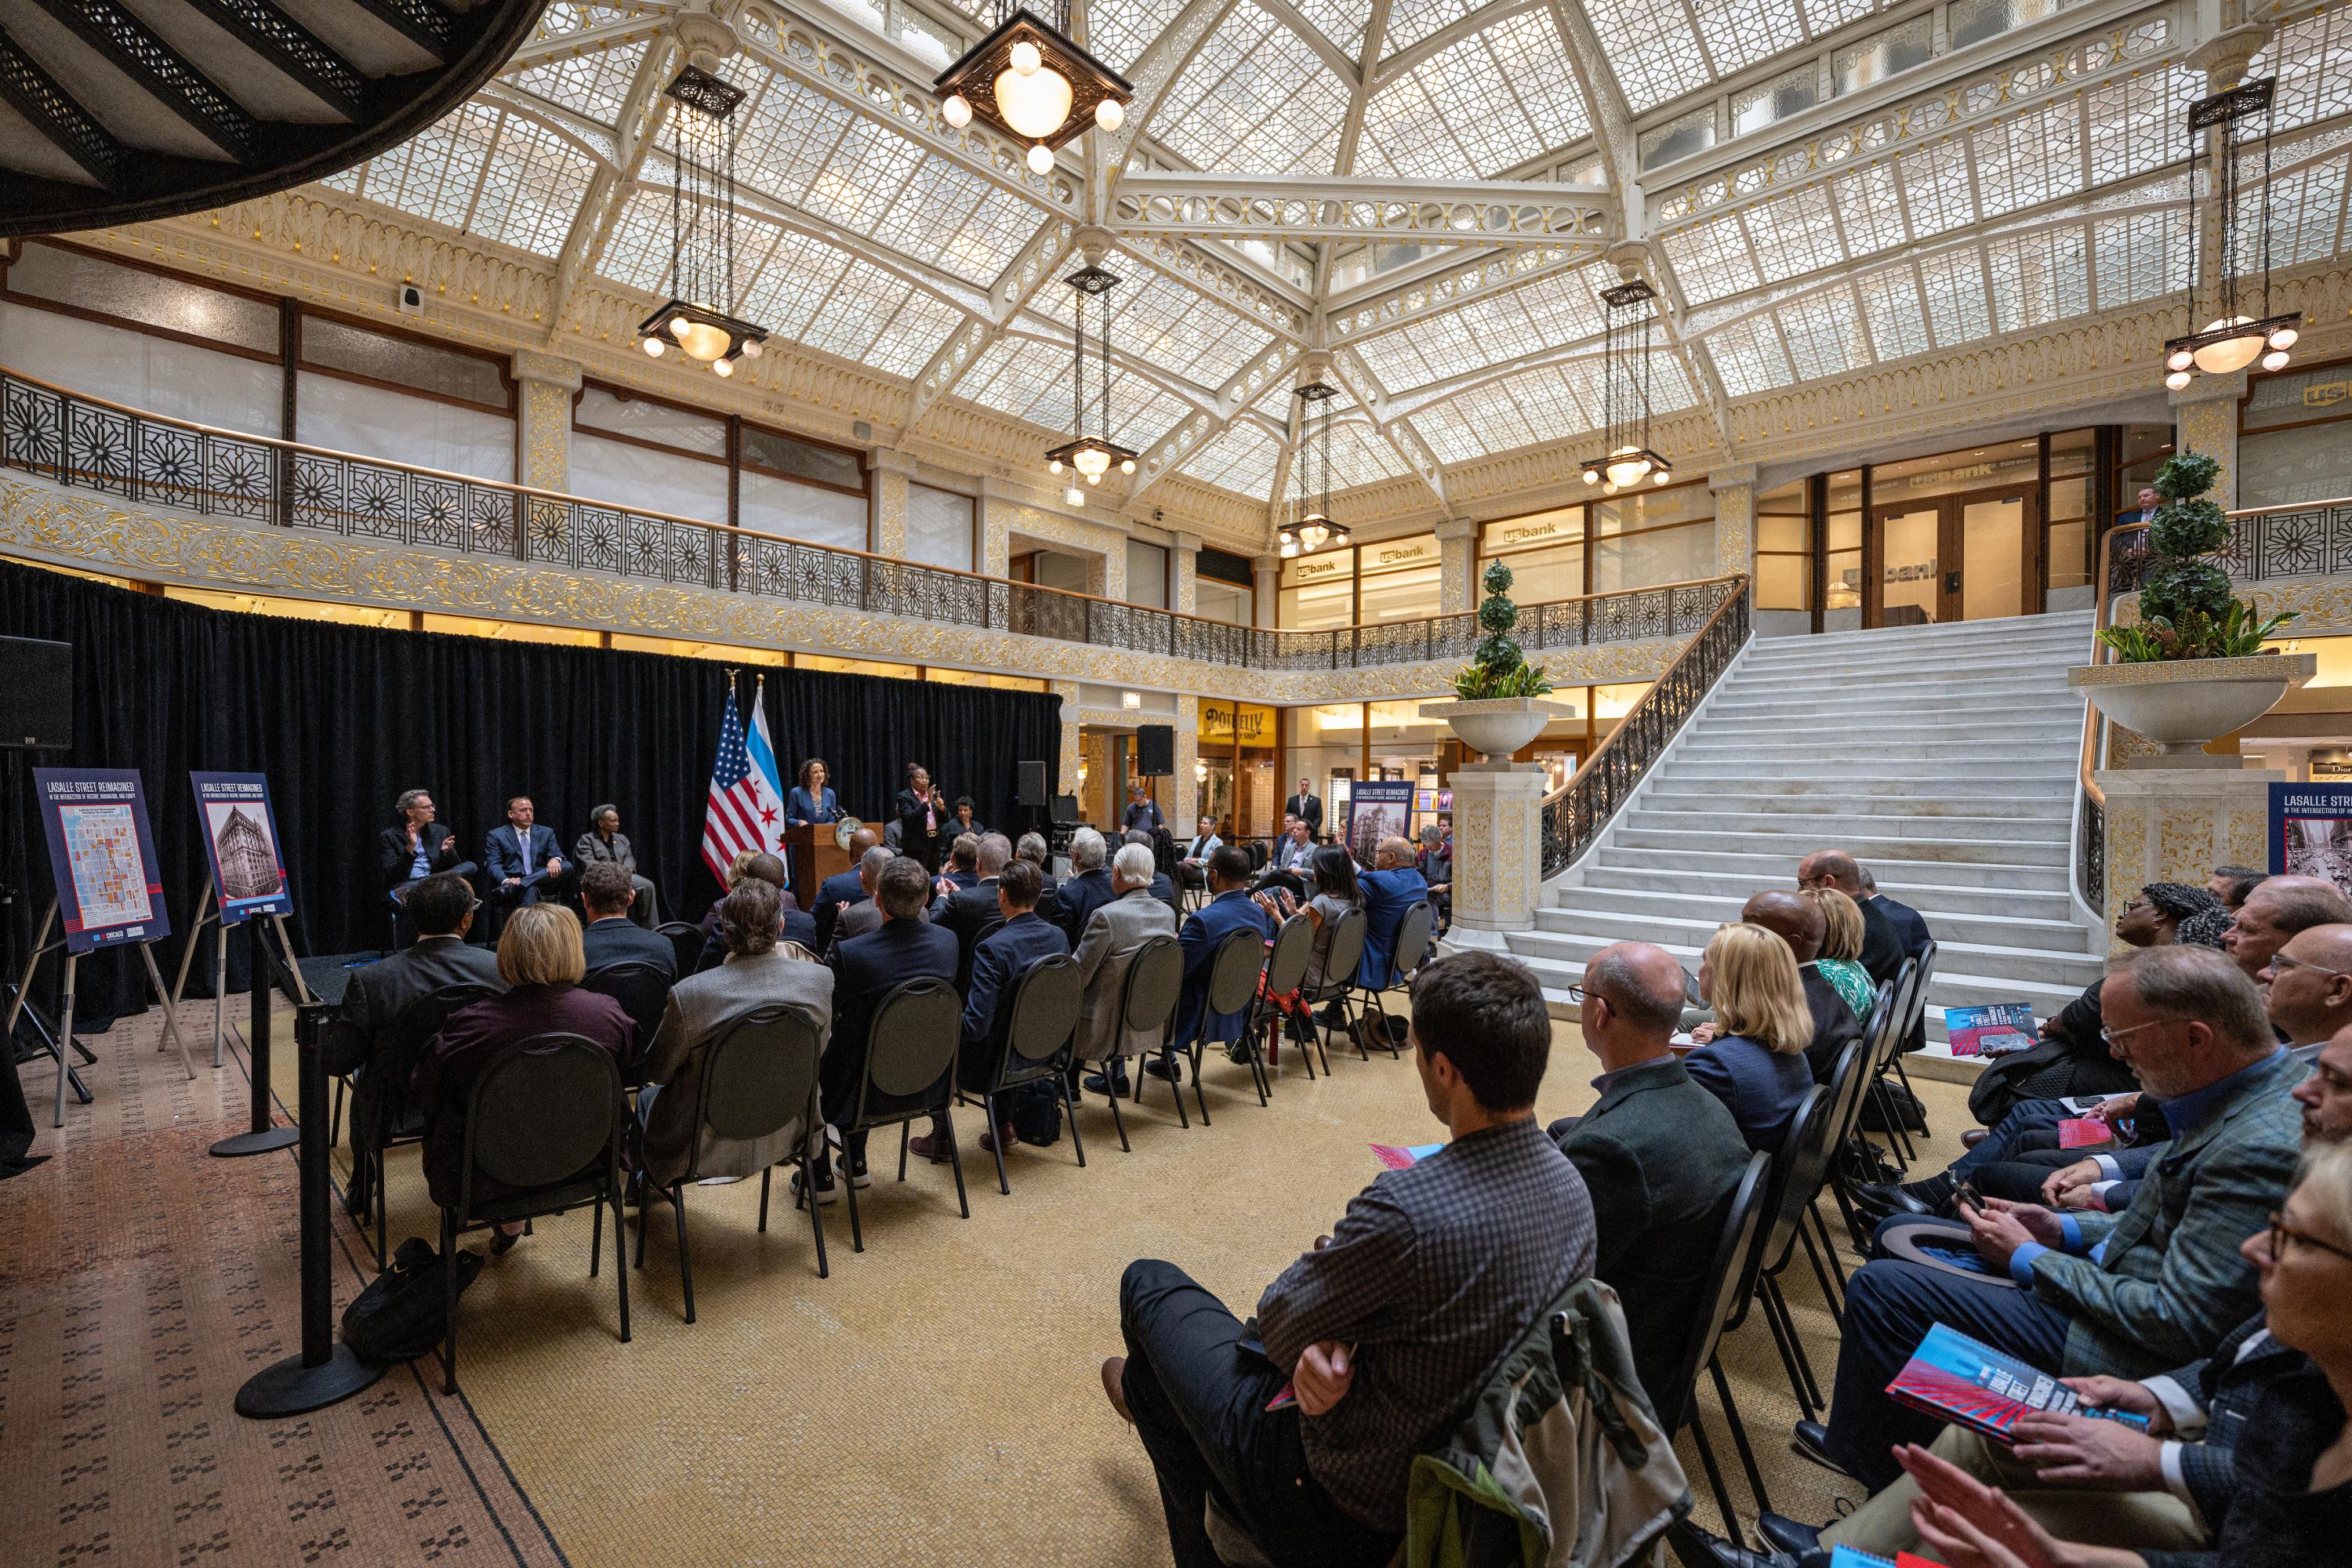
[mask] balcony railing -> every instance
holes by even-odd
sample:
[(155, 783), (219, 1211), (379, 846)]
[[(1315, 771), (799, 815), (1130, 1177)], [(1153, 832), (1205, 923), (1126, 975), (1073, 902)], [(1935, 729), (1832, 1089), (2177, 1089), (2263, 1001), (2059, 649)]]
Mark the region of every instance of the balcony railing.
[[(1302, 672), (1467, 658), (1479, 633), (1468, 613), (1320, 631), (1276, 632), (574, 497), (206, 426), (89, 397), (0, 368), (0, 464), (68, 487), (203, 515), (467, 554), (539, 563), (625, 577), (1044, 637), (1236, 668)], [(1710, 618), (1738, 579), (1727, 577), (1663, 584), (1521, 607), (1520, 641), (1534, 651), (1692, 634)]]

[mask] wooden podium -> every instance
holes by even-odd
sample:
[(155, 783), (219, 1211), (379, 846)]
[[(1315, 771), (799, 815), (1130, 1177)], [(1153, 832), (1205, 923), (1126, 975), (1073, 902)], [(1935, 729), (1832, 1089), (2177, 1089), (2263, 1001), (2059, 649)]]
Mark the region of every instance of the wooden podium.
[(828, 877), (850, 869), (850, 856), (835, 841), (835, 824), (801, 824), (786, 829), (785, 840), (792, 890), (801, 910), (814, 911), (821, 883)]

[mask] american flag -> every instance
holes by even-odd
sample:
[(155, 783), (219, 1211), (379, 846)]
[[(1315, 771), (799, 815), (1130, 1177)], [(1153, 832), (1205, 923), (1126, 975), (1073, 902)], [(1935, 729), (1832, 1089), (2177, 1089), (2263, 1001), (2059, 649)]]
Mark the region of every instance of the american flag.
[(781, 829), (781, 818), (772, 805), (762, 801), (763, 792), (752, 769), (734, 691), (730, 683), (723, 715), (722, 731), (710, 783), (702, 849), (706, 862), (723, 887), (733, 856), (744, 850), (760, 851), (771, 848), (769, 841)]

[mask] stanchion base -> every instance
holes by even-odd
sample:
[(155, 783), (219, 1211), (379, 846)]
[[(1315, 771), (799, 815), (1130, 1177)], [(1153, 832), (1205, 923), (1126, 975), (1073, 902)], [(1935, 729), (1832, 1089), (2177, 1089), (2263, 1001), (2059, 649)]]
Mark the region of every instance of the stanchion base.
[(222, 1140), (210, 1147), (209, 1153), (215, 1157), (230, 1158), (256, 1155), (294, 1146), (300, 1139), (299, 1128), (292, 1126), (276, 1126), (265, 1131), (241, 1134)]
[(344, 1344), (337, 1342), (329, 1360), (316, 1366), (306, 1366), (299, 1354), (280, 1361), (251, 1377), (239, 1389), (234, 1401), (236, 1413), (248, 1418), (271, 1419), (299, 1415), (336, 1403), (366, 1388), (381, 1378), (385, 1369), (361, 1361)]

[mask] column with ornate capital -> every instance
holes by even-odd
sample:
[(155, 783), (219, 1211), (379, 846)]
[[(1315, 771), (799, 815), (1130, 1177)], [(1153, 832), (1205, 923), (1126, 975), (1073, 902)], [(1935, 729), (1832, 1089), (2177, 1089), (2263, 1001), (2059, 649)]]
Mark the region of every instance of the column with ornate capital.
[(2221, 467), (2208, 497), (2227, 511), (2240, 505), (2237, 466), (2240, 403), (2246, 392), (2247, 375), (2242, 371), (2227, 374), (2199, 374), (2189, 386), (2168, 396), (2176, 419), (2176, 450), (2216, 458)]
[(1192, 695), (1179, 695), (1174, 721), (1174, 776), (1161, 804), (1167, 827), (1181, 844), (1190, 839), (1199, 814), (1202, 782), (1196, 776), (1199, 761), (1199, 698)]
[(867, 454), (867, 465), (873, 476), (867, 550), (876, 554), (897, 560), (906, 559), (909, 478), (917, 464), (909, 455), (887, 448), (877, 448)]
[(1715, 500), (1717, 520), (1717, 574), (1753, 574), (1754, 526), (1758, 470), (1754, 464), (1743, 464), (1710, 470), (1707, 481)]
[(512, 356), (511, 370), (518, 394), (518, 483), (555, 492), (569, 490), (569, 464), (573, 402), (583, 383), (580, 363), (532, 350), (517, 350)]
[(1548, 777), (1540, 764), (1484, 761), (1454, 770), (1447, 781), (1452, 790), (1454, 841), (1452, 940), (1458, 945), (1502, 949), (1502, 934), (1533, 928), (1541, 883), (1541, 804)]
[(1477, 523), (1468, 518), (1442, 521), (1435, 530), (1441, 549), (1440, 614), (1449, 615), (1466, 613), (1475, 609), (1478, 595), (1475, 573)]
[(1255, 585), (1254, 622), (1256, 626), (1270, 628), (1276, 626), (1281, 559), (1272, 553), (1253, 557)]
[(1171, 546), (1171, 607), (1181, 614), (1197, 615), (1197, 555), (1202, 544), (1201, 537), (1192, 533), (1179, 532), (1174, 535)]

